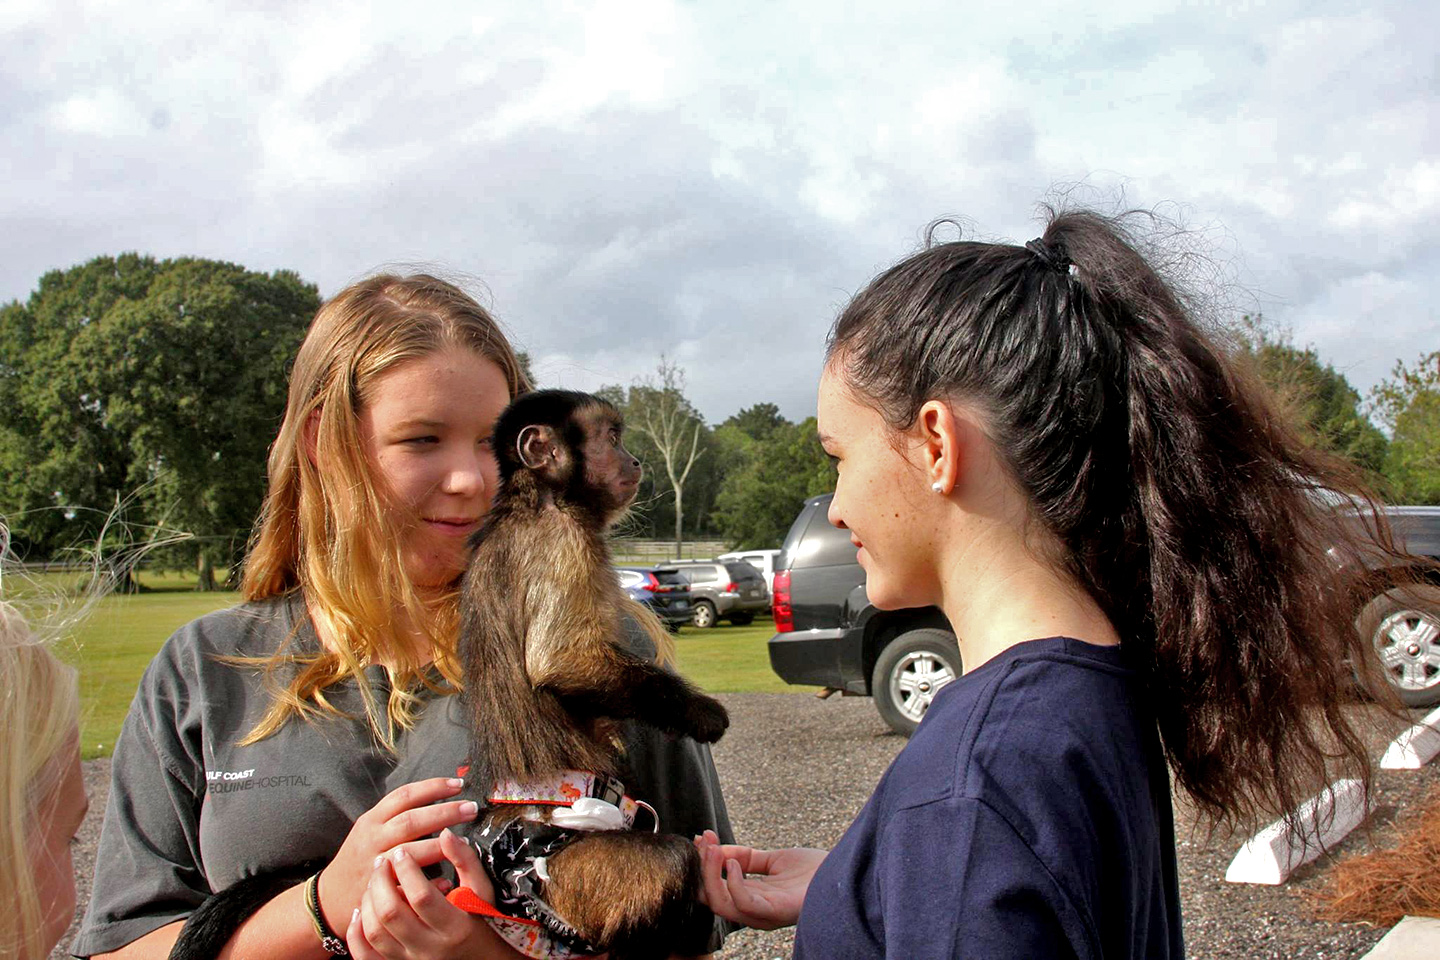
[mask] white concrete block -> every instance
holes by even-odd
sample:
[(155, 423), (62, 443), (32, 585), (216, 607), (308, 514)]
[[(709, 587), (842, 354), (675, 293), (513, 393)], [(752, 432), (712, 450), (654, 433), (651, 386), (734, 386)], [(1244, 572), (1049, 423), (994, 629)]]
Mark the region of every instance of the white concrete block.
[(1440, 709), (1436, 709), (1416, 724), (1400, 734), (1388, 747), (1380, 762), (1381, 769), (1419, 769), (1440, 753)]
[(1319, 856), (1321, 852), (1337, 843), (1362, 821), (1367, 813), (1362, 782), (1355, 779), (1341, 779), (1303, 804), (1297, 810), (1298, 831), (1288, 830), (1284, 820), (1278, 821), (1263, 829), (1239, 850), (1226, 871), (1225, 880), (1233, 882), (1275, 885), (1283, 883), (1293, 870)]
[(1361, 960), (1435, 960), (1440, 957), (1440, 919), (1407, 915), (1395, 926), (1365, 956)]

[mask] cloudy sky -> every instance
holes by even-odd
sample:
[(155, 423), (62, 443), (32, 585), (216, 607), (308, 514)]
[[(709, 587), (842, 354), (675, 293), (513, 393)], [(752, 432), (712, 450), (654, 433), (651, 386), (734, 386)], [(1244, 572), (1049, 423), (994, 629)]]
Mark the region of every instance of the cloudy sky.
[(820, 2), (548, 2), (266, 3), (4, 0), (0, 12), (0, 300), (27, 297), (43, 271), (126, 250), (227, 259), (257, 270), (294, 269), (328, 295), (381, 265), (418, 264), (476, 278), (546, 384), (591, 388), (644, 376), (663, 350), (686, 368), (692, 398), (712, 423), (761, 400), (798, 419), (812, 413), (823, 336), (839, 306), (878, 270), (916, 248), (930, 219), (963, 216), (975, 236), (1023, 241), (1037, 235), (1036, 203), (1059, 192), (1165, 210), (1197, 231), (1239, 311), (1263, 311), (1367, 391), (1396, 363), (1440, 347), (1440, 99), (1440, 11), (1425, 2), (1130, 3)]

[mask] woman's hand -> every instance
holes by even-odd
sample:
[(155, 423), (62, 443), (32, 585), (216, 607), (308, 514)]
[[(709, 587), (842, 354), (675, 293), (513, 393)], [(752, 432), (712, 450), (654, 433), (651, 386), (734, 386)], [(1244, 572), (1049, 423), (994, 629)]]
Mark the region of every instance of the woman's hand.
[(772, 929), (795, 924), (811, 879), (827, 852), (808, 848), (793, 848), (770, 851), (735, 845), (721, 845), (715, 832), (708, 830), (694, 841), (701, 855), (703, 884), (702, 899), (714, 913), (726, 919), (759, 929)]
[(524, 957), (501, 939), (484, 919), (470, 914), (449, 903), (442, 894), (449, 882), (428, 880), (422, 868), (446, 858), (454, 865), (459, 885), (468, 887), (488, 902), (493, 902), (493, 888), (472, 846), (446, 829), (439, 838), (406, 843), (376, 860), (372, 876), (344, 937), (354, 960), (457, 960), (462, 957), (477, 960), (511, 960)]
[(434, 778), (404, 785), (389, 793), (356, 820), (336, 855), (321, 873), (319, 885), (322, 912), (331, 929), (339, 931), (347, 925), (370, 881), (376, 858), (395, 847), (436, 833), (444, 828), (472, 821), (479, 810), (474, 801), (437, 803), (459, 793), (464, 782), (457, 778)]

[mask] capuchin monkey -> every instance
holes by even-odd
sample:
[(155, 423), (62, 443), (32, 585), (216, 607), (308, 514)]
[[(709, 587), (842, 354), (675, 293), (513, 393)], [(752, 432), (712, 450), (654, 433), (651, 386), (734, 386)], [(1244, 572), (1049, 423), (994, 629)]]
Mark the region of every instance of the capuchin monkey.
[[(652, 960), (705, 953), (713, 922), (711, 911), (698, 901), (701, 884), (698, 853), (689, 838), (632, 830), (600, 830), (558, 837), (552, 808), (530, 804), (491, 804), (491, 787), (499, 782), (539, 783), (571, 769), (624, 780), (626, 769), (618, 735), (621, 720), (631, 719), (708, 744), (718, 740), (729, 723), (725, 708), (676, 675), (620, 646), (627, 620), (640, 626), (663, 661), (673, 643), (658, 618), (623, 592), (611, 566), (604, 533), (637, 495), (641, 464), (622, 446), (622, 420), (614, 406), (590, 394), (551, 390), (523, 395), (500, 415), (493, 438), (501, 481), (488, 518), (473, 540), (475, 553), (463, 583), (459, 648), (473, 739), (467, 778), (483, 809), (470, 831), (495, 882), (497, 899), (539, 897), (546, 932), (573, 947), (577, 943), (609, 953), (611, 960)], [(263, 904), (324, 866), (323, 862), (245, 879), (207, 899), (187, 920), (170, 955), (171, 960), (212, 960), (242, 923)], [(544, 853), (546, 879), (528, 874), (518, 892), (512, 876), (497, 876), (496, 848), (522, 859)]]
[[(627, 619), (642, 627), (663, 659), (672, 642), (655, 615), (624, 593), (611, 566), (605, 531), (637, 495), (641, 465), (623, 446), (621, 415), (610, 403), (589, 394), (549, 390), (523, 395), (500, 415), (493, 438), (501, 482), (485, 523), (473, 538), (475, 551), (462, 588), (459, 650), (473, 743), (467, 781), (485, 794), (472, 836), (483, 846), (510, 827), (509, 847), (517, 846), (517, 821), (548, 823), (551, 809), (535, 805), (487, 803), (492, 784), (541, 784), (569, 770), (624, 779), (625, 765), (618, 735), (620, 720), (631, 719), (708, 744), (720, 739), (729, 722), (723, 706), (671, 672), (621, 646)], [(556, 926), (616, 960), (645, 960), (703, 951), (712, 925), (711, 912), (699, 902), (699, 857), (689, 838), (637, 831), (588, 831), (548, 852), (542, 877), (531, 888)], [(492, 858), (483, 857), (500, 893), (505, 882)]]

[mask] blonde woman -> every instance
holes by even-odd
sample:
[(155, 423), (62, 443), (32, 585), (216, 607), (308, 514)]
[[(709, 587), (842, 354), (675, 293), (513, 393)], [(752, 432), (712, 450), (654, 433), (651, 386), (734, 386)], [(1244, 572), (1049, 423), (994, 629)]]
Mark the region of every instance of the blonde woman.
[[(456, 697), (456, 587), (468, 558), (467, 541), (487, 511), (497, 478), (490, 440), (494, 418), (528, 384), (507, 341), (487, 312), (456, 287), (431, 277), (383, 275), (354, 284), (323, 305), (296, 357), (284, 420), (269, 459), (269, 490), (243, 576), (244, 605), (199, 619), (172, 636), (145, 674), (115, 752), (113, 789), (102, 832), (93, 897), (72, 952), (79, 956), (164, 957), (188, 915), (211, 894), (250, 876), (289, 872), (316, 863), (309, 880), (286, 888), (245, 921), (229, 942), (232, 955), (317, 959), (343, 954), (365, 906), (365, 956), (509, 956), (486, 925), (432, 896), (415, 859), (382, 854), (474, 818), (476, 805), (460, 799), (468, 739)], [(672, 832), (729, 829), (708, 749), (637, 730), (630, 739), (635, 794), (655, 804)], [(448, 855), (437, 841), (431, 861)]]
[(70, 845), (88, 808), (79, 766), (76, 677), (73, 669), (61, 663), (33, 633), (15, 608), (0, 600), (0, 730), (6, 731), (0, 751), (0, 890), (6, 891), (7, 910), (0, 910), (0, 959), (42, 960), (63, 935), (74, 915), (76, 896)]

